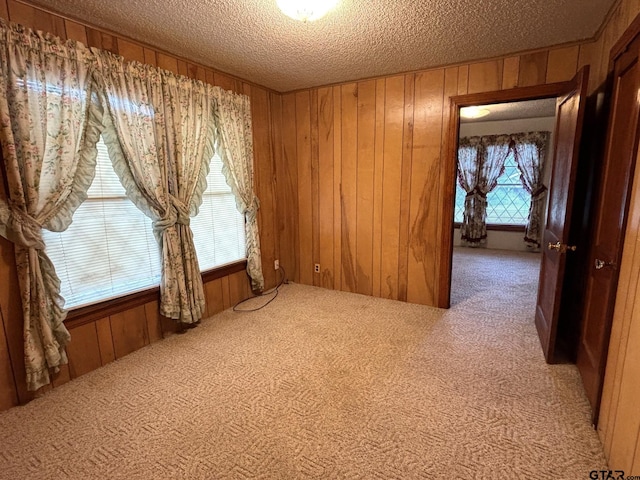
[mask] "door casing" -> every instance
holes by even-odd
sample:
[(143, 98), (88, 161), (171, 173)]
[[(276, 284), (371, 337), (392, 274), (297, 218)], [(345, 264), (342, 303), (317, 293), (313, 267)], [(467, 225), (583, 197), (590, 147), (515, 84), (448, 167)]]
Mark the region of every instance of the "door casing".
[(450, 303), (453, 247), (455, 183), (457, 159), (457, 151), (460, 121), (460, 107), (474, 106), (561, 97), (572, 89), (573, 83), (569, 81), (536, 86), (515, 88), (512, 89), (455, 96), (451, 98), (450, 105), (449, 129), (447, 139), (447, 160), (444, 165), (443, 208), (440, 243), (442, 247), (442, 255), (439, 272), (440, 286), (438, 290), (437, 306), (441, 308), (450, 308)]

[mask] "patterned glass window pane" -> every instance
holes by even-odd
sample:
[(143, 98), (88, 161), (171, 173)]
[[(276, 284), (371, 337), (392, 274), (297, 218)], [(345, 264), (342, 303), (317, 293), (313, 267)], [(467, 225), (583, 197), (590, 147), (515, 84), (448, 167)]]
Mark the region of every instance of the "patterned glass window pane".
[[(520, 172), (515, 161), (512, 151), (506, 159), (504, 173), (499, 177), (497, 187), (487, 195), (487, 224), (508, 225), (526, 225), (530, 206), (530, 195), (524, 188), (520, 180)], [(466, 193), (460, 186), (456, 178), (456, 190), (455, 199), (454, 222), (459, 223), (463, 222), (464, 204)]]

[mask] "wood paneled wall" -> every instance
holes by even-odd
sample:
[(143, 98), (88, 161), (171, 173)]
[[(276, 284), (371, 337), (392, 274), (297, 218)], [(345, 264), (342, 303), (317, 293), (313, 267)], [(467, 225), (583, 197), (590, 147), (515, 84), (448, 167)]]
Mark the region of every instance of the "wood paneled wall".
[[(441, 286), (438, 272), (444, 252), (440, 244), (444, 182), (454, 181), (443, 177), (451, 96), (570, 80), (580, 67), (591, 62), (593, 47), (589, 44), (563, 47), (446, 68), (434, 69), (282, 94), (281, 104), (274, 108), (274, 125), (282, 137), (282, 154), (276, 157), (281, 261), (292, 279), (300, 283), (435, 306)], [(320, 264), (320, 273), (314, 273), (314, 264)]]
[[(259, 220), (265, 281), (267, 289), (276, 284), (276, 273), (273, 267), (279, 246), (276, 224), (274, 153), (271, 124), (271, 104), (275, 94), (268, 89), (168, 54), (153, 48), (47, 12), (31, 5), (13, 0), (0, 0), (0, 17), (36, 29), (53, 33), (59, 37), (78, 40), (88, 45), (109, 50), (126, 58), (154, 65), (250, 96), (253, 116), (255, 171), (255, 184), (261, 203)], [(70, 328), (72, 340), (68, 348), (69, 365), (62, 369), (53, 382), (54, 387), (162, 338), (162, 333), (174, 328), (173, 322), (159, 317), (157, 299), (138, 307)], [(21, 306), (19, 297), (12, 244), (0, 238), (0, 359), (0, 411), (27, 401), (33, 397), (26, 389), (23, 359)], [(249, 280), (243, 271), (204, 284), (207, 300), (207, 314), (211, 315), (231, 306), (250, 295)]]
[[(445, 253), (440, 246), (444, 182), (452, 180), (442, 177), (450, 96), (568, 80), (582, 65), (591, 64), (590, 92), (594, 92), (607, 78), (610, 49), (640, 10), (640, 0), (622, 0), (595, 41), (456, 66), (299, 91), (282, 95), (144, 45), (51, 14), (15, 0), (0, 0), (0, 17), (113, 51), (129, 59), (145, 62), (252, 96), (257, 188), (261, 200), (260, 221), (265, 277), (269, 287), (277, 282), (272, 260), (279, 258), (290, 279), (312, 285), (434, 305), (439, 291), (439, 262)], [(640, 339), (640, 247), (640, 186), (636, 177), (616, 310), (599, 429), (611, 467), (637, 474), (640, 464), (640, 413), (637, 409)], [(139, 307), (72, 328), (68, 367), (56, 377), (56, 386), (160, 338), (164, 322), (159, 318), (156, 300)], [(24, 387), (21, 348), (22, 325), (12, 245), (0, 239), (0, 411), (29, 398)], [(246, 278), (242, 272), (206, 284), (208, 314), (213, 314), (249, 294)], [(321, 272), (313, 272), (317, 262)]]
[[(626, 475), (640, 475), (640, 409), (637, 402), (640, 397), (640, 168), (636, 167), (632, 191), (627, 229), (625, 236), (618, 288), (612, 328), (598, 428), (598, 432), (603, 444), (610, 468), (624, 471)], [(640, 0), (623, 0), (614, 12), (596, 45), (596, 59), (600, 65), (600, 74), (603, 79), (608, 72), (609, 54), (611, 48), (640, 12)]]

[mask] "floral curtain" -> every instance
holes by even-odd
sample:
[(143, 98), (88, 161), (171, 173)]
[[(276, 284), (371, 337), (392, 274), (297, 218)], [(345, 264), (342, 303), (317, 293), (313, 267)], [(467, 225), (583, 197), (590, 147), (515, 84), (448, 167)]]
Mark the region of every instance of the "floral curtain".
[[(486, 224), (487, 194), (497, 186), (498, 179), (504, 170), (504, 164), (510, 149), (511, 137), (507, 135), (492, 135), (480, 137), (472, 137), (468, 139), (461, 139), (459, 145), (459, 181), (462, 187), (467, 193), (465, 200), (465, 208), (461, 230), (463, 244), (471, 246), (478, 246), (486, 243)], [(473, 154), (468, 151), (474, 145), (476, 161), (470, 161)], [(475, 179), (474, 185), (465, 181), (464, 186), (460, 179), (467, 180)], [(460, 160), (460, 147), (465, 149), (462, 162)]]
[(46, 254), (42, 237), (42, 227), (54, 231), (63, 231), (69, 226), (74, 212), (84, 200), (95, 173), (96, 144), (100, 135), (102, 111), (94, 91), (92, 76), (94, 64), (91, 54), (85, 47), (72, 41), (64, 42), (58, 38), (15, 25), (9, 26), (0, 20), (0, 137), (8, 187), (8, 205), (0, 201), (0, 234), (15, 243), (16, 261), (23, 308), (25, 361), (28, 390), (35, 390), (50, 382), (50, 370), (57, 371), (67, 360), (64, 347), (71, 338), (63, 323), (66, 313), (54, 267)]
[(247, 250), (247, 271), (250, 276), (253, 290), (260, 291), (264, 289), (264, 282), (262, 270), (260, 243), (257, 216), (259, 201), (254, 191), (253, 184), (253, 152), (251, 110), (249, 98), (229, 91), (225, 91), (219, 87), (213, 87), (214, 95), (217, 102), (217, 128), (216, 149), (223, 162), (223, 173), (235, 196), (238, 209), (245, 217), (245, 227)]
[(179, 79), (168, 72), (135, 62), (127, 63), (122, 58), (103, 51), (94, 50), (101, 72), (106, 109), (104, 138), (115, 169), (129, 197), (137, 207), (153, 220), (154, 232), (161, 248), (163, 272), (160, 287), (161, 295), (160, 310), (163, 315), (187, 324), (196, 322), (203, 316), (205, 305), (204, 290), (189, 224), (191, 215), (196, 215), (205, 188), (209, 161), (213, 156), (214, 132), (214, 108), (211, 87), (183, 77)]
[[(214, 155), (215, 127), (213, 87), (188, 78), (175, 76), (169, 72), (163, 72), (163, 96), (166, 125), (165, 148), (168, 167), (169, 193), (173, 204), (179, 213), (176, 227), (179, 238), (180, 254), (174, 260), (182, 277), (177, 286), (181, 306), (180, 311), (170, 312), (173, 318), (181, 318), (182, 322), (191, 323), (200, 319), (205, 311), (205, 297), (200, 270), (193, 241), (193, 234), (189, 224), (189, 216), (196, 216), (201, 204), (210, 162)], [(186, 318), (185, 312), (189, 314), (191, 318)]]
[(479, 149), (481, 142), (481, 137), (464, 137), (459, 140), (458, 155), (458, 181), (460, 186), (466, 193), (463, 215), (463, 220), (461, 226), (461, 235), (464, 242), (470, 238), (475, 238), (481, 235), (475, 222), (477, 205), (476, 196), (479, 173)]
[(531, 201), (524, 241), (533, 248), (539, 248), (542, 236), (544, 210), (546, 202), (546, 196), (547, 188), (543, 184), (542, 174), (544, 169), (550, 132), (530, 132), (512, 135), (514, 143), (515, 159), (521, 174), (520, 178), (523, 186), (531, 196)]

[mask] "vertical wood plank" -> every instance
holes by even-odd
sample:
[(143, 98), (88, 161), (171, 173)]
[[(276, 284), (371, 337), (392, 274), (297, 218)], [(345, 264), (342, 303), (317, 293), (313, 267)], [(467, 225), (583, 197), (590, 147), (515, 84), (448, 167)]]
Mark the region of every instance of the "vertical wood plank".
[(225, 308), (223, 300), (222, 281), (221, 279), (215, 279), (215, 280), (208, 282), (204, 285), (205, 289), (205, 294), (206, 298), (208, 315), (211, 316), (217, 313), (222, 312)]
[(612, 325), (609, 350), (598, 425), (598, 431), (603, 441), (606, 456), (610, 458), (612, 444), (614, 437), (618, 407), (620, 402), (620, 392), (632, 320), (634, 300), (638, 290), (638, 275), (637, 268), (640, 261), (640, 240), (637, 235), (638, 219), (638, 214), (634, 212), (630, 218), (621, 262), (622, 267), (616, 297), (616, 303)]
[[(320, 269), (324, 268), (320, 262), (319, 221), (319, 173), (318, 169), (319, 161), (319, 131), (318, 118), (319, 114), (318, 109), (318, 89), (312, 89), (310, 93), (310, 150), (311, 156), (310, 160), (311, 172), (311, 199), (312, 249), (312, 260), (313, 264), (320, 263)], [(314, 269), (313, 282), (313, 286), (321, 286), (322, 269), (317, 273)]]
[(147, 330), (149, 334), (149, 342), (153, 343), (157, 341), (162, 340), (163, 336), (161, 317), (159, 309), (159, 302), (155, 300), (145, 304), (144, 307), (147, 324)]
[(318, 189), (319, 223), (319, 261), (321, 265), (321, 279), (320, 286), (331, 289), (335, 288), (334, 283), (334, 161), (334, 118), (333, 89), (328, 87), (318, 89), (318, 165), (319, 185)]
[(0, 18), (4, 19), (5, 21), (9, 21), (9, 13), (7, 5), (6, 0), (0, 0)]
[(341, 207), (342, 221), (341, 232), (342, 236), (341, 245), (342, 265), (341, 282), (343, 291), (356, 292), (356, 268), (355, 264), (356, 258), (357, 212), (357, 164), (358, 154), (357, 149), (358, 127), (358, 84), (352, 83), (341, 86), (342, 127), (342, 155), (341, 196)]
[(636, 448), (634, 457), (632, 465), (630, 472), (636, 472), (634, 473), (640, 472), (640, 440), (639, 438), (636, 442)]
[[(638, 354), (630, 350), (640, 350), (640, 336), (633, 337), (633, 326), (635, 322), (637, 335), (640, 335), (638, 316), (638, 302), (640, 287), (640, 207), (640, 169), (635, 169), (629, 213), (622, 254), (620, 275), (617, 290), (601, 405), (598, 429), (609, 464), (619, 469), (632, 462), (628, 457), (634, 455), (628, 445), (634, 426), (629, 430), (629, 425), (637, 424), (636, 433), (640, 428), (640, 418), (632, 418), (638, 415), (637, 408), (625, 411), (636, 399), (628, 398), (629, 392), (625, 392), (625, 376), (629, 380), (629, 372), (636, 378), (632, 383), (637, 384), (637, 379), (640, 374), (638, 365), (633, 363), (633, 356)], [(640, 159), (638, 154), (636, 161)]]
[(403, 76), (386, 78), (385, 93), (385, 127), (383, 170), (383, 193), (382, 216), (381, 248), (382, 252), (381, 273), (381, 296), (386, 298), (398, 299), (398, 259), (400, 224), (400, 208), (402, 172), (402, 155), (405, 94), (404, 90), (405, 86)]
[(132, 309), (116, 314), (110, 316), (111, 330), (113, 338), (113, 345), (116, 358), (120, 358), (141, 348), (149, 343), (149, 336), (147, 327), (144, 304)]
[[(13, 243), (0, 236), (0, 276), (4, 281), (0, 283), (0, 411), (19, 404), (21, 399), (19, 385), (24, 384), (24, 380), (17, 377), (18, 371), (14, 364), (18, 362), (23, 363), (22, 358), (17, 356), (22, 342), (17, 326), (22, 325), (21, 302), (17, 286), (15, 259)], [(4, 171), (0, 167), (0, 200), (7, 201), (7, 195), (5, 190)], [(0, 150), (0, 162), (4, 161)], [(9, 322), (13, 322), (12, 326)]]
[(261, 207), (258, 212), (258, 218), (265, 285), (266, 290), (276, 285), (276, 273), (274, 267), (277, 240), (275, 231), (276, 219), (276, 202), (274, 196), (274, 165), (271, 148), (270, 112), (269, 97), (267, 91), (259, 87), (253, 87), (250, 91), (252, 118), (254, 154), (254, 182), (256, 191), (261, 203)]
[(334, 289), (338, 290), (342, 290), (342, 209), (341, 196), (342, 162), (342, 95), (340, 86), (336, 86), (332, 88), (333, 93), (334, 131), (334, 200), (333, 204), (334, 226)]
[(177, 64), (179, 74), (184, 76), (188, 76), (188, 65), (186, 61), (182, 60), (178, 60), (178, 66)]
[(187, 76), (194, 79), (197, 78), (198, 71), (198, 67), (196, 64), (188, 63), (187, 64)]
[(500, 90), (503, 76), (503, 59), (470, 64), (469, 67), (468, 93), (475, 93)]
[(296, 282), (300, 281), (299, 254), (299, 238), (298, 219), (299, 215), (298, 198), (297, 147), (296, 100), (295, 94), (282, 95), (281, 101), (282, 105), (282, 153), (277, 168), (277, 177), (278, 185), (277, 192), (281, 209), (279, 229), (280, 247), (280, 263), (285, 269), (289, 278)]
[(541, 51), (541, 52), (526, 54), (520, 56), (519, 87), (539, 85), (545, 83), (546, 77), (548, 55), (548, 51)]
[(123, 56), (126, 60), (131, 61), (136, 61), (141, 63), (145, 62), (144, 48), (140, 45), (118, 38), (117, 42), (118, 46), (119, 55)]
[(176, 58), (172, 56), (163, 53), (157, 52), (157, 67), (178, 74), (178, 63)]
[(59, 371), (55, 373), (51, 373), (51, 386), (55, 388), (59, 387), (67, 383), (72, 379), (70, 371), (70, 367), (69, 364), (64, 364), (59, 367)]
[(26, 27), (37, 30), (35, 18), (36, 12), (34, 7), (21, 3), (15, 0), (7, 0), (9, 18), (11, 22), (18, 23)]
[(96, 29), (87, 27), (86, 29), (87, 39), (87, 46), (94, 47), (109, 51), (113, 53), (118, 54), (117, 42), (116, 37), (113, 36)]
[(310, 119), (310, 98), (309, 91), (295, 93), (296, 111), (297, 154), (298, 204), (299, 257), (300, 270), (299, 281), (304, 284), (313, 285), (314, 272), (313, 249), (312, 198), (311, 153), (311, 147), (310, 138), (311, 134)]
[(640, 14), (640, 0), (626, 0), (623, 4), (626, 8), (625, 7), (626, 13), (625, 11), (626, 20), (625, 24), (626, 26), (630, 25), (638, 14)]
[(235, 305), (231, 303), (230, 292), (229, 278), (230, 277), (226, 276), (221, 279), (222, 293), (223, 308), (225, 310)]
[(226, 90), (235, 91), (235, 83), (234, 79), (224, 74), (215, 71), (214, 76), (214, 84), (221, 87)]
[(18, 399), (15, 381), (13, 376), (13, 372), (5, 330), (5, 321), (2, 309), (2, 304), (0, 304), (0, 412), (18, 404)]
[(463, 95), (469, 93), (468, 89), (469, 85), (469, 65), (463, 65), (458, 68), (458, 95)]
[(66, 19), (64, 20), (67, 39), (74, 40), (86, 45), (87, 41), (86, 29), (84, 25)]
[(519, 74), (519, 63), (520, 59), (517, 55), (513, 57), (508, 57), (504, 59), (504, 63), (502, 83), (502, 89), (507, 89), (514, 88), (518, 86)]
[(35, 28), (52, 34), (66, 41), (66, 36), (65, 23), (63, 18), (36, 8), (35, 11), (34, 20)]
[(200, 65), (198, 65), (196, 70), (196, 74), (195, 78), (203, 82), (206, 82), (206, 71), (204, 67)]
[(441, 273), (443, 266), (443, 262), (448, 262), (450, 253), (442, 244), (443, 228), (450, 228), (449, 226), (443, 227), (445, 207), (454, 203), (454, 190), (452, 186), (454, 179), (449, 177), (447, 164), (456, 160), (448, 157), (450, 137), (449, 132), (451, 121), (451, 99), (459, 89), (458, 81), (459, 75), (454, 68), (447, 68), (445, 72), (444, 89), (442, 109), (442, 136), (439, 165), (439, 176), (437, 220), (434, 279), (434, 306), (439, 302), (441, 291), (449, 289), (449, 285), (442, 281), (444, 277)]
[(633, 301), (633, 307), (631, 318), (636, 318), (630, 324), (625, 355), (623, 359), (622, 374), (620, 378), (620, 391), (609, 459), (609, 463), (616, 466), (618, 470), (631, 471), (640, 429), (640, 411), (637, 407), (637, 400), (640, 396), (640, 383), (638, 379), (640, 375), (640, 321), (636, 320), (640, 317), (640, 297), (636, 296)]
[(156, 51), (145, 47), (143, 48), (144, 54), (144, 63), (149, 64), (147, 65), (157, 66)]
[(578, 60), (580, 49), (578, 45), (569, 47), (554, 49), (549, 51), (548, 60), (547, 62), (546, 83), (551, 83), (571, 80), (577, 72)]
[(72, 329), (70, 330), (71, 340), (67, 347), (67, 353), (69, 361), (69, 369), (71, 378), (76, 378), (100, 367), (102, 363), (98, 336), (96, 327), (96, 323), (92, 322)]
[[(213, 85), (215, 85), (215, 76), (214, 71), (210, 69), (206, 69), (206, 83)], [(178, 66), (178, 70), (180, 73), (180, 66)]]
[(96, 321), (95, 324), (98, 337), (100, 355), (102, 366), (115, 360), (116, 356), (113, 342), (113, 338), (109, 316)]
[(245, 271), (242, 271), (229, 275), (229, 293), (230, 305), (233, 306), (239, 302), (249, 297), (248, 293), (248, 286), (249, 280), (247, 275)]
[[(7, 280), (0, 284), (0, 304), (3, 314), (6, 339), (19, 403), (26, 403), (34, 397), (33, 392), (28, 392), (26, 384), (26, 372), (24, 361), (23, 319), (21, 297), (19, 289), (13, 244), (0, 236), (0, 277)], [(2, 191), (0, 198), (5, 198)]]
[(417, 74), (415, 84), (415, 98), (413, 159), (410, 179), (411, 187), (409, 227), (410, 226), (408, 265), (408, 285), (407, 298), (408, 302), (435, 305), (435, 285), (438, 230), (438, 207), (442, 202), (433, 200), (438, 198), (441, 166), (441, 155), (445, 70), (433, 70)]
[[(592, 64), (595, 51), (595, 42), (591, 42), (587, 43), (584, 43), (580, 45), (578, 61), (577, 70), (579, 70), (584, 66)], [(592, 87), (596, 84), (594, 80), (595, 74), (590, 72), (589, 79), (589, 94), (593, 93)]]
[(376, 119), (376, 80), (371, 80), (358, 83), (358, 91), (357, 168), (356, 231), (356, 292), (367, 295), (372, 295), (373, 257), (373, 212), (374, 190), (375, 149)]
[(409, 223), (411, 195), (411, 176), (413, 157), (414, 102), (415, 78), (415, 74), (407, 74), (405, 77), (405, 96), (404, 117), (402, 163), (401, 189), (400, 196), (400, 224), (399, 239), (398, 262), (398, 300), (407, 301), (408, 277), (409, 231)]
[[(282, 154), (283, 150), (282, 139), (282, 102), (281, 95), (270, 92), (269, 94), (270, 116), (269, 120), (270, 128), (270, 141), (272, 168), (273, 168), (272, 175), (273, 200), (275, 208), (273, 222), (273, 232), (274, 238), (275, 258), (281, 261), (281, 241), (280, 229), (288, 207), (282, 204), (280, 189), (283, 186), (279, 179), (279, 175), (282, 170)], [(275, 271), (276, 282), (283, 281), (286, 270)]]
[(375, 134), (374, 161), (373, 205), (372, 246), (372, 295), (377, 296), (381, 296), (381, 268), (382, 254), (381, 250), (382, 224), (383, 180), (384, 145), (385, 131), (385, 95), (386, 91), (385, 86), (386, 82), (384, 78), (376, 80), (376, 91)]

